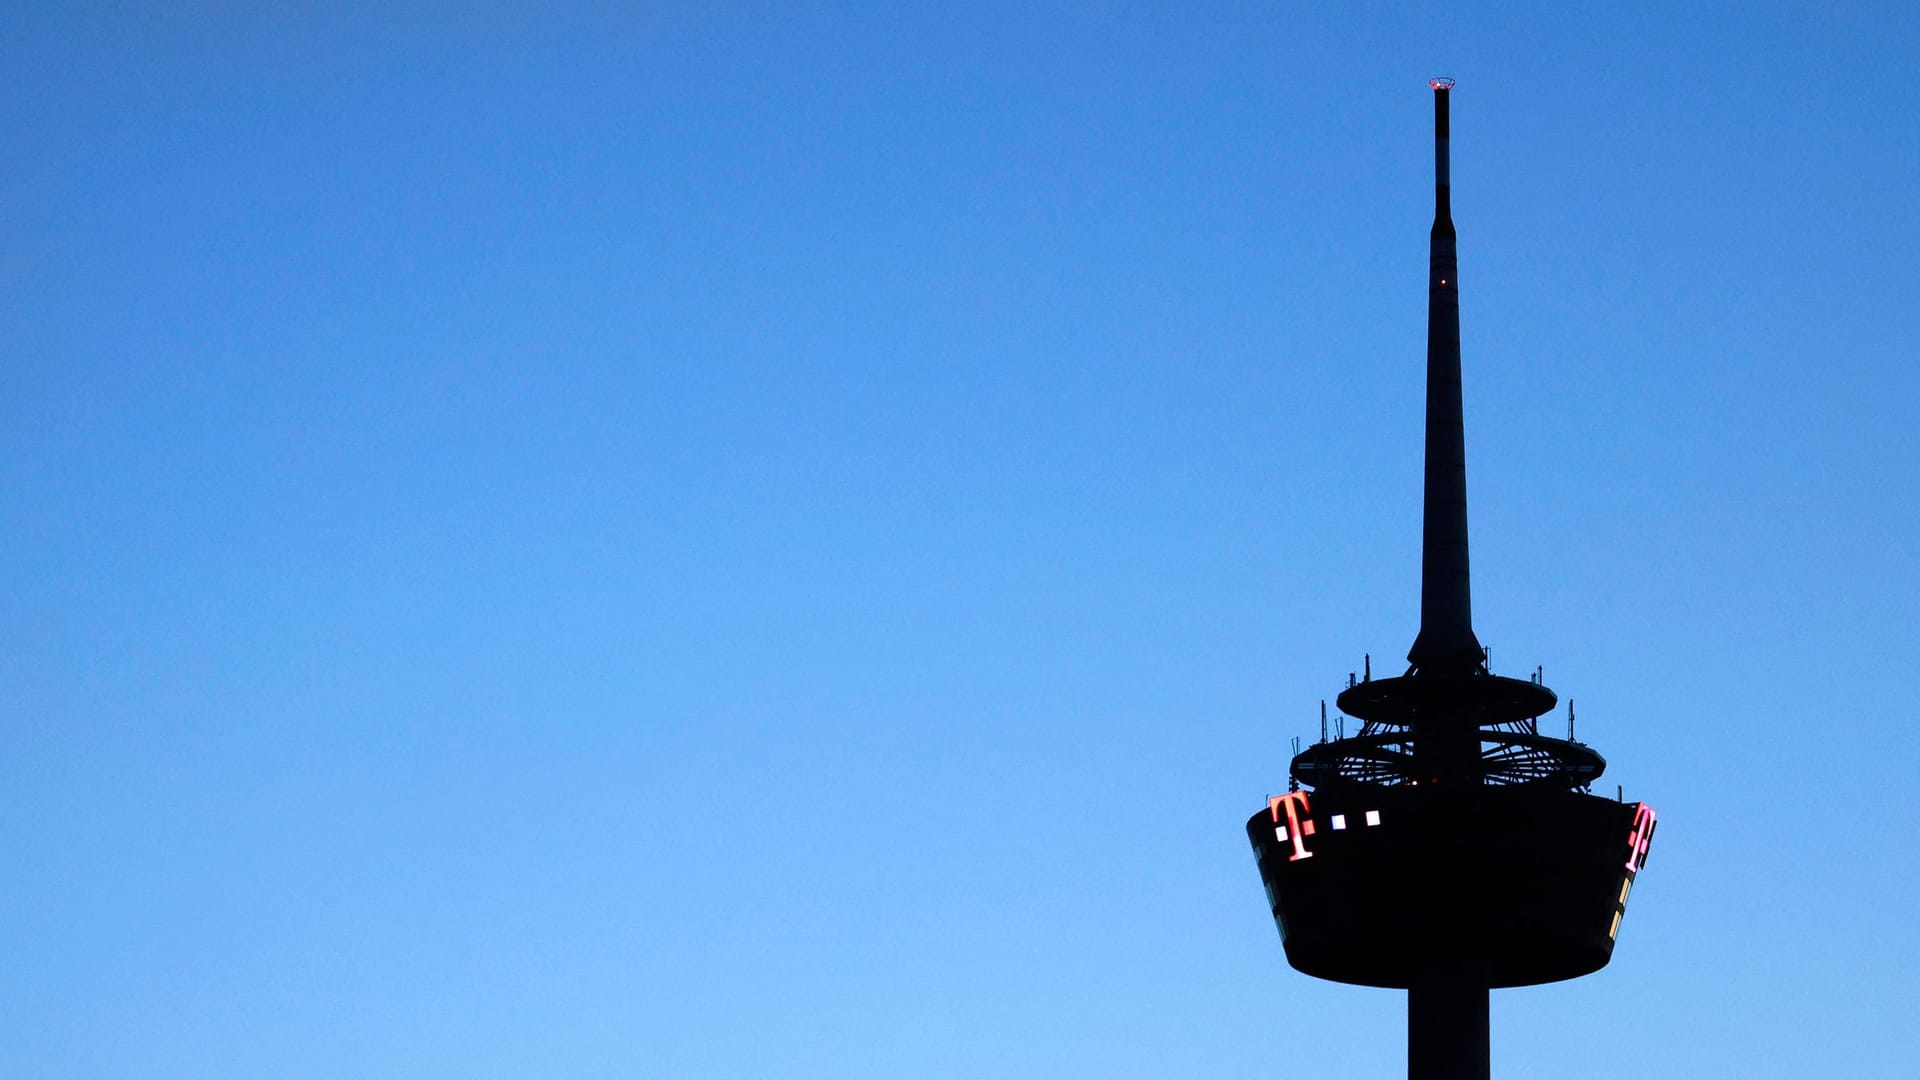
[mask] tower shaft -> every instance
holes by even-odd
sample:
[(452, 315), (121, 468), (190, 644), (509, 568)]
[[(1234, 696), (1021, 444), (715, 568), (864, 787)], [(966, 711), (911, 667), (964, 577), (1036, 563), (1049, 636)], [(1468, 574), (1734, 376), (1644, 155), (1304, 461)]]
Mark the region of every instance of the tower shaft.
[(1484, 978), (1469, 976), (1443, 977), (1417, 983), (1408, 989), (1408, 1080), (1490, 1080), (1490, 1032), (1489, 989)]

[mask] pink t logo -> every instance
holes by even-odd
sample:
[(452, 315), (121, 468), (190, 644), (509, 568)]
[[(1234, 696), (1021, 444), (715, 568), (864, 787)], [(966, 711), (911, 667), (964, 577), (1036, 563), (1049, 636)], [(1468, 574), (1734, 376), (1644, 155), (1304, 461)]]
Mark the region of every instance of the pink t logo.
[(1277, 827), (1280, 817), (1281, 809), (1284, 805), (1288, 824), (1286, 828), (1276, 828), (1276, 839), (1292, 842), (1293, 852), (1287, 861), (1296, 861), (1313, 856), (1304, 846), (1304, 837), (1314, 832), (1314, 823), (1303, 815), (1310, 811), (1307, 792), (1293, 791), (1281, 796), (1269, 797), (1270, 813)]
[(1629, 851), (1624, 867), (1630, 872), (1636, 872), (1643, 867), (1646, 860), (1650, 839), (1655, 827), (1657, 815), (1651, 807), (1644, 803), (1639, 803), (1636, 808), (1632, 831), (1629, 837)]

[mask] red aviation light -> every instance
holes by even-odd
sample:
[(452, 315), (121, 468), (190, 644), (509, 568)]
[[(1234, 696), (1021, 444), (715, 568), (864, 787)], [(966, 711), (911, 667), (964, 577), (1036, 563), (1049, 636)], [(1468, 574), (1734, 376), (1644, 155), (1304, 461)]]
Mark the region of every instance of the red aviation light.
[(1449, 90), (1455, 86), (1455, 80), (1447, 77), (1436, 77), (1429, 80), (1430, 89), (1437, 91), (1445, 90)]

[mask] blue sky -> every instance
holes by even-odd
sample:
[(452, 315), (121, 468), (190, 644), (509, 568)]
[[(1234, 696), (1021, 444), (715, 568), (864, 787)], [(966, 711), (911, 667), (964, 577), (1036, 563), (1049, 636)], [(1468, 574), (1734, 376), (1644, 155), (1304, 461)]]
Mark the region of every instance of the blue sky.
[(1914, 1068), (1920, 755), (1906, 694), (1916, 652), (1916, 269), (1920, 10), (1896, 5), (1074, 5), (711, 4), (541, 13), (521, 5), (360, 5), (262, 15), (246, 5), (66, 5), (15, 12), (1, 38), (0, 712), (0, 1073), (45, 1077), (941, 1077), (1402, 1076), (1403, 996), (1312, 981), (1287, 969), (1241, 831), (1363, 652), (1391, 671), (1415, 630), (1431, 74), (1452, 76), (1477, 630), (1507, 674), (1544, 669), (1630, 796), (1654, 803), (1664, 824), (1610, 968), (1581, 982), (1494, 995), (1494, 1068), (1509, 1077), (1908, 1077)]

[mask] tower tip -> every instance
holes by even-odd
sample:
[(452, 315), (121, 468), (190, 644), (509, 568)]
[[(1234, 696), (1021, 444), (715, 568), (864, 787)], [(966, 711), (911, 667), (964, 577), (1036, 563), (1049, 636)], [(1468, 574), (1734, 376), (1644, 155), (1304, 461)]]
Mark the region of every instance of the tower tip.
[(1454, 79), (1447, 77), (1434, 77), (1429, 80), (1430, 89), (1437, 91), (1449, 90), (1453, 88), (1456, 84)]

